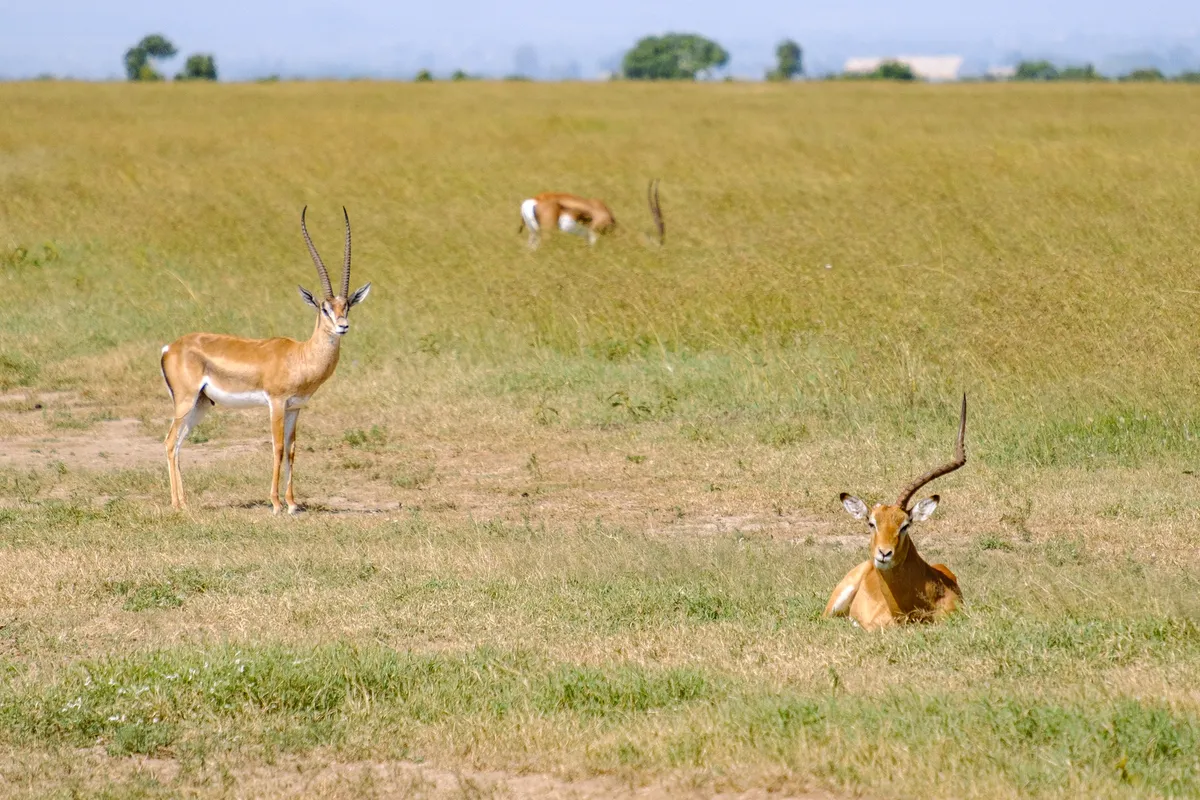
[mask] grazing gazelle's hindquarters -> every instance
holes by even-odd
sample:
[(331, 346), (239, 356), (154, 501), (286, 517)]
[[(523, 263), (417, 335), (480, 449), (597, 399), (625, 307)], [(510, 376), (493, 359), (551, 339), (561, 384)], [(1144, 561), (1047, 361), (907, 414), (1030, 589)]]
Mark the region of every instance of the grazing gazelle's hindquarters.
[(869, 509), (861, 499), (845, 493), (841, 494), (841, 501), (846, 510), (857, 519), (867, 520), (871, 531), (870, 558), (852, 569), (835, 588), (824, 611), (824, 616), (840, 616), (848, 614), (863, 628), (874, 629), (904, 622), (938, 620), (953, 612), (962, 601), (962, 594), (955, 576), (944, 564), (929, 565), (919, 555), (909, 533), (909, 524), (927, 519), (937, 507), (939, 496), (935, 495), (919, 501), (909, 509), (908, 504), (914, 494), (923, 486), (936, 478), (958, 469), (965, 464), (966, 397), (964, 393), (957, 443), (953, 460), (918, 477), (903, 490), (895, 505), (878, 504)]
[[(525, 200), (521, 204), (522, 221), (518, 229), (518, 233), (529, 227), (529, 248), (537, 249), (542, 229), (548, 232), (556, 228), (566, 233), (587, 238), (589, 244), (595, 244), (599, 236), (616, 229), (617, 223), (612, 213), (602, 201), (564, 193), (546, 192)], [(661, 245), (665, 238), (665, 229), (658, 194), (658, 180), (654, 179), (648, 185), (648, 202), (657, 233), (657, 241)]]
[(219, 334), (191, 333), (162, 348), (161, 369), (174, 405), (174, 419), (165, 440), (173, 508), (186, 508), (186, 504), (179, 464), (179, 448), (188, 434), (212, 406), (219, 404), (237, 408), (266, 405), (270, 413), (274, 460), (270, 497), (275, 514), (282, 510), (279, 494), (281, 471), (286, 472), (286, 502), (290, 514), (299, 510), (293, 494), (292, 481), (297, 417), (304, 404), (333, 373), (338, 363), (341, 338), (349, 330), (348, 311), (367, 297), (371, 286), (370, 282), (350, 294), (351, 241), (350, 224), (345, 209), (345, 243), (341, 292), (335, 296), (327, 271), (305, 227), (306, 207), (301, 214), (301, 231), (320, 278), (324, 295), (320, 303), (304, 287), (298, 287), (303, 300), (317, 310), (316, 326), (310, 338), (302, 343), (288, 338), (249, 339)]

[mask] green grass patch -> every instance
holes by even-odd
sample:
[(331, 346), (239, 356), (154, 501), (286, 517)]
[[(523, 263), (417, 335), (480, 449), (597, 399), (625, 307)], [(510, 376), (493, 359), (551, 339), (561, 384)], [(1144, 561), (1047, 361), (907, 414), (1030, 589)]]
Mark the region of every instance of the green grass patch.
[(393, 758), (418, 751), (468, 726), (493, 737), (500, 752), (521, 748), (523, 724), (561, 732), (566, 746), (582, 731), (616, 745), (598, 747), (586, 760), (602, 771), (613, 761), (664, 770), (681, 766), (723, 769), (740, 762), (798, 770), (836, 789), (888, 791), (899, 788), (968, 794), (984, 787), (1004, 796), (1058, 796), (1064, 787), (1093, 796), (1183, 796), (1200, 791), (1200, 719), (1193, 709), (1117, 695), (1088, 700), (1038, 689), (1015, 698), (982, 686), (959, 692), (913, 690), (885, 684), (869, 694), (850, 694), (821, 687), (764, 688), (703, 670), (654, 668), (628, 664), (588, 666), (548, 663), (527, 655), (483, 649), (459, 654), (430, 654), (339, 644), (312, 649), (266, 646), (136, 653), (78, 664), (45, 684), (4, 691), (0, 698), (3, 739), (10, 744), (84, 747), (100, 743), (112, 754), (170, 755), (186, 748), (301, 753), (332, 745), (360, 757)]

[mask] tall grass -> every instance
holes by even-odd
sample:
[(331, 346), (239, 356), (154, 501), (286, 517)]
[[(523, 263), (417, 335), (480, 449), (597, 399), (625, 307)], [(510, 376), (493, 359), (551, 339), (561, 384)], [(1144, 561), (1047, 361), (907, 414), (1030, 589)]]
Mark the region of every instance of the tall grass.
[[(7, 85), (1, 90), (10, 119), (0, 137), (0, 243), (10, 257), (1, 274), (10, 307), (0, 339), (9, 384), (35, 380), (22, 356), (37, 362), (40, 382), (119, 382), (157, 391), (154, 347), (196, 327), (258, 335), (306, 335), (311, 321), (291, 285), (313, 279), (296, 231), (299, 206), (309, 204), (316, 239), (337, 259), (339, 204), (347, 205), (356, 229), (356, 274), (377, 289), (359, 312), (344, 373), (379, 403), (407, 373), (397, 364), (419, 358), (453, 359), (476, 377), (491, 369), (526, 378), (498, 388), (552, 395), (564, 409), (596, 410), (595, 392), (670, 393), (673, 413), (794, 414), (827, 431), (863, 428), (886, 438), (905, 437), (949, 416), (961, 388), (976, 397), (980, 436), (996, 438), (980, 455), (1023, 463), (1086, 464), (1091, 457), (1189, 452), (1196, 423), (1188, 362), (1200, 343), (1190, 269), (1196, 253), (1193, 212), (1200, 162), (1189, 133), (1200, 98), (1189, 87), (596, 86), (576, 95), (554, 86), (282, 84), (249, 86), (149, 86)], [(519, 200), (551, 186), (608, 199), (626, 230), (590, 252), (568, 240), (529, 255), (514, 232)], [(641, 193), (649, 176), (661, 176), (671, 239), (661, 251), (642, 241), (650, 223)], [(123, 355), (115, 375), (90, 374), (80, 361), (114, 349)], [(469, 392), (496, 392), (496, 381), (473, 378)]]

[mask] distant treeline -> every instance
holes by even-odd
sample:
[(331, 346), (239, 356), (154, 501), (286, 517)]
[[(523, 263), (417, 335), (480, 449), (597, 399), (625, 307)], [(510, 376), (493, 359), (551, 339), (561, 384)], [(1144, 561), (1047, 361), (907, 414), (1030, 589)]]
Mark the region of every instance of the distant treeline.
[[(1021, 81), (1106, 81), (1115, 79), (1101, 73), (1091, 64), (1067, 66), (1060, 67), (1047, 60), (1031, 60), (1019, 62), (1011, 79)], [(1158, 82), (1170, 80), (1179, 82), (1200, 83), (1200, 71), (1187, 71), (1169, 78), (1159, 69), (1152, 67), (1143, 67), (1115, 77), (1116, 81), (1133, 82)]]
[[(620, 71), (608, 75), (610, 79), (643, 80), (677, 80), (690, 81), (713, 78), (731, 60), (728, 51), (715, 41), (694, 33), (668, 33), (660, 36), (647, 36), (637, 41), (623, 56)], [(958, 78), (964, 81), (1080, 81), (1172, 82), (1200, 83), (1200, 71), (1188, 71), (1169, 77), (1156, 67), (1137, 68), (1119, 76), (1105, 76), (1091, 64), (1059, 66), (1048, 60), (1025, 60), (1009, 72)], [(130, 81), (155, 81), (165, 79), (157, 64), (178, 54), (175, 46), (163, 34), (152, 34), (144, 37), (124, 54), (125, 73)], [(885, 59), (871, 71), (830, 73), (812, 77), (821, 80), (919, 81), (923, 79), (902, 59)], [(797, 42), (786, 38), (775, 47), (775, 66), (763, 76), (768, 81), (787, 81), (804, 75), (803, 50)], [(188, 56), (181, 71), (174, 76), (176, 80), (217, 80), (216, 60), (212, 54), (197, 53)], [(444, 76), (452, 82), (479, 79), (459, 68)], [(430, 69), (420, 69), (413, 79), (418, 82), (430, 82), (438, 79)], [(529, 75), (511, 74), (504, 80), (533, 80)], [(258, 79), (263, 82), (280, 80), (278, 74)]]

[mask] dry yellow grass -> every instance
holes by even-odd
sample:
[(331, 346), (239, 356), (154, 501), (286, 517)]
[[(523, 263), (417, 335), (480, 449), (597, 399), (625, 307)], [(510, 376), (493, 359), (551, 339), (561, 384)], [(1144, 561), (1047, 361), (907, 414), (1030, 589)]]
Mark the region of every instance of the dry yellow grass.
[[(3, 794), (191, 795), (400, 792), (548, 792), (816, 790), (884, 796), (1181, 796), (1196, 792), (1200, 730), (1195, 408), (1197, 154), (1190, 134), (1200, 97), (1190, 86), (684, 86), (279, 84), (247, 86), (0, 85), (7, 120), (0, 134), (0, 592), (0, 758)], [(269, 517), (266, 414), (215, 412), (183, 452), (194, 514), (171, 514), (160, 445), (170, 407), (156, 366), (160, 345), (191, 329), (304, 337), (313, 323), (293, 284), (314, 282), (297, 228), (302, 204), (317, 242), (335, 261), (343, 203), (355, 227), (355, 277), (376, 287), (355, 316), (338, 372), (301, 417), (296, 491), (313, 511), (299, 520)], [(971, 393), (968, 467), (935, 485), (944, 505), (914, 534), (923, 555), (947, 562), (961, 578), (968, 609), (949, 625), (870, 636), (818, 616), (830, 587), (861, 555), (867, 536), (835, 503), (840, 490), (880, 499), (951, 448), (959, 391)], [(557, 239), (531, 255), (515, 232), (521, 198), (550, 187), (607, 198), (625, 231), (591, 249)], [(661, 176), (669, 243), (652, 248), (642, 192), (648, 177)], [(437, 783), (458, 768), (482, 784)]]

